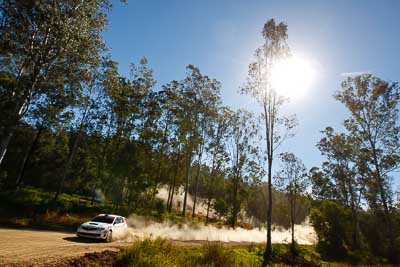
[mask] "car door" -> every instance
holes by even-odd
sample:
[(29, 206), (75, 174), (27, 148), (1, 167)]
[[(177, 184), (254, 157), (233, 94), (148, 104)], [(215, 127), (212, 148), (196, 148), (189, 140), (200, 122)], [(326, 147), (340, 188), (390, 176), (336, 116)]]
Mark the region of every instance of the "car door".
[(122, 223), (121, 217), (117, 217), (114, 222), (114, 229), (115, 229), (117, 230), (121, 228), (122, 224), (121, 221)]
[(127, 224), (126, 219), (127, 218), (121, 217), (121, 226), (122, 224), (121, 228), (127, 228)]

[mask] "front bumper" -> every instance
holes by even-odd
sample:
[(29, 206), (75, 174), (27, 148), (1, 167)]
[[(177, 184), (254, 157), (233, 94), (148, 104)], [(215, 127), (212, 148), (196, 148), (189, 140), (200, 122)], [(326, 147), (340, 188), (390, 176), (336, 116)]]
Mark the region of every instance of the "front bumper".
[(92, 231), (78, 230), (76, 234), (78, 238), (79, 237), (91, 238), (98, 239), (106, 239), (107, 237), (108, 231)]

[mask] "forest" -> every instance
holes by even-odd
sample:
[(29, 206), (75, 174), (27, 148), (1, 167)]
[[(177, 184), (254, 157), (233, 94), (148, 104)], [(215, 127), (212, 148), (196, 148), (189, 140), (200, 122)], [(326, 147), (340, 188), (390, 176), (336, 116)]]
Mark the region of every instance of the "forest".
[[(23, 1), (3, 0), (0, 4), (0, 180), (1, 217), (9, 216), (15, 207), (29, 214), (51, 210), (63, 212), (72, 208), (61, 196), (68, 193), (83, 196), (90, 203), (123, 214), (176, 214), (183, 222), (201, 217), (205, 224), (221, 220), (232, 228), (251, 223), (253, 227), (266, 227), (268, 233), (263, 266), (273, 257), (271, 228), (280, 225), (294, 232), (294, 225), (309, 220), (317, 236), (316, 250), (326, 259), (345, 260), (355, 263), (400, 263), (400, 199), (394, 181), (398, 179), (400, 139), (399, 117), (400, 91), (399, 83), (382, 79), (372, 74), (364, 74), (345, 78), (332, 97), (349, 113), (340, 131), (327, 124), (325, 129), (315, 129), (323, 136), (315, 145), (320, 152), (323, 163), (319, 166), (305, 166), (301, 158), (290, 151), (281, 151), (282, 144), (295, 135), (300, 122), (295, 115), (285, 114), (285, 108), (290, 102), (270, 82), (272, 66), (281, 58), (290, 57), (288, 25), (269, 18), (260, 28), (263, 42), (254, 52), (254, 60), (248, 63), (248, 77), (237, 90), (239, 95), (253, 99), (257, 112), (225, 105), (221, 93), (222, 86), (217, 77), (208, 77), (207, 72), (189, 63), (182, 72), (185, 76), (162, 85), (156, 82), (150, 62), (144, 57), (138, 62), (132, 62), (129, 76), (122, 75), (102, 36), (114, 3), (108, 0)], [(47, 192), (49, 197), (35, 206), (17, 199), (27, 189)], [(183, 194), (183, 202), (178, 209), (172, 205), (178, 191)], [(156, 197), (161, 187), (168, 191), (166, 202)], [(199, 204), (207, 208), (205, 215), (197, 211)], [(296, 242), (293, 234), (291, 251), (295, 254)], [(187, 204), (189, 194), (193, 200), (193, 206)]]

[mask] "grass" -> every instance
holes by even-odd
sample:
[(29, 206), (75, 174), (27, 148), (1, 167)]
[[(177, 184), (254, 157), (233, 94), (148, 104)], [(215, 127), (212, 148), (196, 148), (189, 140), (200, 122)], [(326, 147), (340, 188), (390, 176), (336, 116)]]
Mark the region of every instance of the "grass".
[[(148, 239), (138, 241), (130, 247), (125, 249), (118, 253), (115, 260), (112, 264), (108, 263), (108, 266), (150, 267), (173, 266), (198, 267), (257, 267), (261, 266), (263, 259), (264, 245), (256, 244), (237, 246), (227, 246), (220, 242), (209, 242), (200, 247), (186, 246), (177, 246), (166, 240), (158, 238), (154, 240)], [(330, 262), (324, 261), (316, 250), (315, 246), (305, 245), (297, 245), (297, 255), (293, 258), (288, 244), (273, 244), (272, 260), (268, 266), (307, 266), (311, 267), (322, 266), (330, 267), (349, 266), (355, 266), (349, 262)], [(391, 265), (377, 264), (376, 266), (389, 266)], [(375, 265), (364, 265), (367, 266), (373, 266)]]
[[(147, 239), (142, 241), (137, 242), (129, 248), (123, 250), (118, 254), (113, 266), (148, 267), (152, 266), (157, 267), (166, 266), (211, 267), (256, 267), (261, 266), (263, 257), (263, 251), (264, 247), (260, 245), (250, 245), (239, 247), (227, 247), (219, 242), (209, 242), (200, 247), (188, 247), (176, 246), (169, 242), (163, 239), (157, 239), (153, 240)], [(321, 264), (319, 255), (312, 246), (300, 246), (300, 252), (295, 262), (290, 262), (291, 255), (289, 255), (287, 245), (282, 245), (278, 244), (273, 246), (273, 260), (269, 266), (289, 266), (293, 264), (297, 266), (320, 266)]]
[(241, 249), (227, 249), (220, 243), (208, 243), (201, 247), (178, 247), (163, 239), (157, 239), (153, 240), (147, 239), (145, 240), (136, 242), (133, 246), (123, 250), (118, 254), (117, 259), (113, 266), (147, 267), (154, 266), (154, 267), (169, 266), (213, 266), (218, 267), (245, 266), (259, 266), (259, 261), (257, 253), (252, 253), (252, 256), (248, 251)]
[[(262, 263), (264, 249), (264, 245), (255, 244), (231, 247), (219, 242), (210, 242), (200, 246), (189, 246), (175, 245), (167, 240), (158, 238), (153, 240), (149, 239), (135, 242), (133, 245), (118, 252), (107, 251), (100, 253), (89, 253), (82, 257), (69, 262), (69, 266), (88, 266), (141, 267), (159, 267), (169, 266), (176, 267), (180, 266), (189, 267), (259, 267)], [(267, 266), (325, 266), (329, 267), (350, 266), (355, 266), (348, 262), (328, 262), (321, 260), (320, 256), (316, 251), (314, 246), (299, 245), (297, 248), (298, 254), (294, 263), (292, 255), (289, 252), (289, 247), (285, 244), (273, 244), (273, 261)], [(378, 264), (377, 266), (390, 266), (386, 265)], [(365, 266), (375, 266), (373, 265), (362, 265)]]

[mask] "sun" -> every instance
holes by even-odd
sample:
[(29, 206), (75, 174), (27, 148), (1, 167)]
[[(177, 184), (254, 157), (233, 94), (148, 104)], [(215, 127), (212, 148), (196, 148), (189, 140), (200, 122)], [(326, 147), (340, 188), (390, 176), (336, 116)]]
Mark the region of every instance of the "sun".
[(309, 60), (299, 57), (294, 56), (277, 62), (272, 69), (271, 76), (271, 84), (274, 90), (279, 94), (283, 96), (287, 97), (291, 99), (304, 97), (307, 93), (307, 92), (315, 78), (315, 70)]

